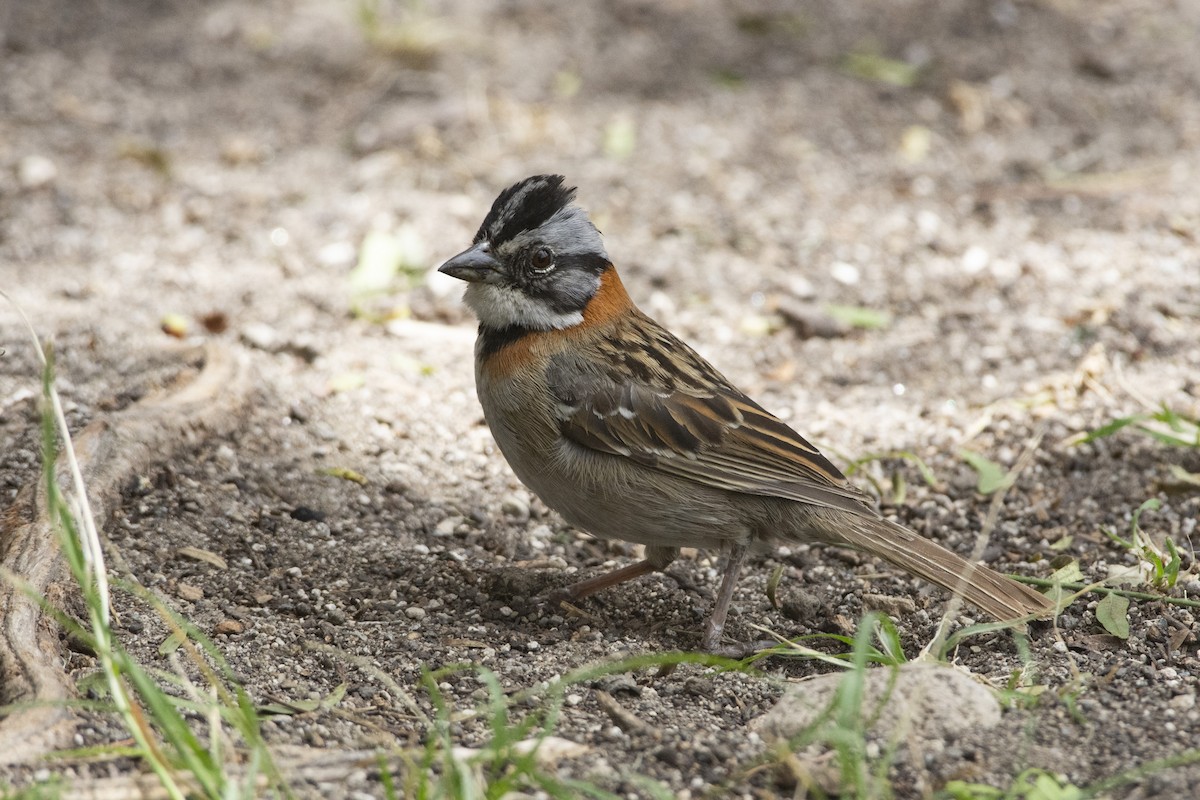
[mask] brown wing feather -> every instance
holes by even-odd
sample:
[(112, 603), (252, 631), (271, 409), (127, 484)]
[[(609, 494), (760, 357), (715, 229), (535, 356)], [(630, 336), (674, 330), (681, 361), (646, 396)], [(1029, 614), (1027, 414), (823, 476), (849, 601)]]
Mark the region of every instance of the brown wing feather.
[(873, 515), (862, 494), (814, 447), (791, 428), (741, 393), (692, 349), (648, 318), (641, 315), (615, 326), (593, 345), (596, 349), (587, 359), (565, 354), (552, 363), (548, 374), (550, 387), (559, 400), (562, 435), (583, 447), (629, 458), (667, 473), (725, 490), (775, 497)]

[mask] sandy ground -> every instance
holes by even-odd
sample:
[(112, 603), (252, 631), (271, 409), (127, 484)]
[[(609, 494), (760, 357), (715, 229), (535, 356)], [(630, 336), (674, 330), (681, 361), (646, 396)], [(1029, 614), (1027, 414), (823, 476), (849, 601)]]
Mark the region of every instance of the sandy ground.
[[(519, 690), (602, 658), (694, 647), (717, 577), (711, 553), (693, 553), (673, 570), (695, 588), (654, 576), (586, 602), (582, 618), (524, 604), (531, 595), (636, 556), (632, 546), (590, 541), (521, 489), (493, 445), (473, 394), (471, 326), (454, 286), (428, 271), (466, 245), (498, 189), (532, 172), (563, 172), (577, 186), (636, 300), (844, 465), (857, 456), (904, 449), (925, 458), (939, 479), (930, 488), (910, 463), (890, 458), (866, 468), (881, 483), (903, 476), (908, 496), (888, 513), (963, 553), (970, 551), (989, 503), (959, 453), (964, 447), (1011, 467), (1036, 430), (1045, 434), (1035, 458), (1006, 499), (985, 559), (1004, 570), (1042, 578), (1073, 557), (1090, 581), (1135, 561), (1101, 530), (1127, 531), (1131, 512), (1152, 496), (1164, 505), (1141, 520), (1149, 535), (1181, 544), (1185, 573), (1170, 595), (1200, 599), (1191, 556), (1200, 495), (1170, 471), (1200, 472), (1200, 449), (1172, 448), (1131, 430), (1081, 447), (1070, 436), (1161, 405), (1200, 417), (1200, 2), (1103, 2), (701, 2), (382, 4), (377, 28), (356, 21), (356, 4), (329, 2), (8, 2), (0, 11), (0, 283), (55, 345), (70, 421), (78, 427), (143, 395), (175, 342), (161, 330), (165, 315), (181, 316), (190, 342), (217, 341), (249, 358), (258, 388), (236, 435), (199, 441), (135, 480), (104, 532), (117, 562), (211, 634), (256, 700), (319, 698), (346, 683), (340, 706), (267, 721), (269, 741), (332, 748), (391, 747), (419, 742), (425, 733), (370, 672), (310, 647), (316, 641), (368, 659), (429, 707), (420, 670), (469, 661), (495, 670), (506, 689)], [(898, 797), (926, 796), (954, 777), (1005, 786), (1026, 766), (1052, 769), (1078, 785), (1200, 746), (1200, 661), (1192, 611), (1160, 600), (1134, 601), (1127, 641), (1105, 633), (1090, 597), (1031, 635), (1031, 683), (1045, 688), (1036, 702), (1006, 711), (998, 725), (902, 754), (889, 771)], [(784, 772), (751, 769), (766, 747), (746, 724), (771, 707), (787, 683), (828, 669), (810, 661), (772, 661), (751, 675), (684, 668), (657, 682), (645, 674), (579, 686), (555, 733), (591, 749), (558, 769), (634, 797), (645, 775), (680, 797), (791, 795)], [(865, 609), (890, 610), (911, 658), (932, 637), (946, 597), (876, 562), (822, 548), (796, 547), (756, 557), (736, 596), (729, 634), (748, 641), (761, 624), (784, 635), (850, 632)], [(0, 306), (0, 503), (38, 475), (37, 369), (11, 306)], [(411, 271), (382, 295), (356, 298), (349, 275), (371, 231), (400, 239)], [(1023, 662), (1011, 636), (973, 638), (953, 661), (1000, 686)], [(151, 610), (120, 594), (123, 642), (155, 667), (166, 630)], [(1187, 797), (1200, 777), (1194, 767), (1163, 770), (1115, 791), (1127, 797)], [(887, 314), (884, 328), (811, 330), (827, 303)], [(854, 74), (852, 54), (878, 54), (916, 68), (909, 86)], [(135, 765), (123, 761), (56, 765), (53, 771), (81, 784)], [(123, 738), (108, 716), (85, 717), (75, 741), (89, 746)], [(481, 699), (480, 683), (467, 672), (443, 683), (448, 700), (467, 710)], [(602, 690), (647, 724), (625, 730), (601, 706)], [(95, 668), (91, 656), (63, 648), (64, 664), (76, 678)], [(480, 745), (488, 728), (468, 719), (456, 729), (463, 745)], [(380, 793), (366, 772), (334, 793)], [(220, 555), (224, 568), (180, 554), (189, 545)], [(780, 610), (763, 587), (781, 564)], [(7, 780), (28, 782), (35, 766), (13, 770)], [(328, 473), (353, 469), (361, 484)]]

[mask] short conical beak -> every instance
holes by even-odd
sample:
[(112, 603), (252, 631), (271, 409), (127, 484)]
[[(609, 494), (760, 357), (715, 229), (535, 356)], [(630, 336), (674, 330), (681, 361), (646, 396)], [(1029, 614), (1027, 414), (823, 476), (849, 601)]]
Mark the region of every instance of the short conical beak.
[(500, 263), (491, 255), (489, 243), (485, 241), (477, 244), (453, 257), (440, 266), (438, 271), (459, 279), (470, 282), (477, 282), (488, 281), (499, 274), (501, 267)]

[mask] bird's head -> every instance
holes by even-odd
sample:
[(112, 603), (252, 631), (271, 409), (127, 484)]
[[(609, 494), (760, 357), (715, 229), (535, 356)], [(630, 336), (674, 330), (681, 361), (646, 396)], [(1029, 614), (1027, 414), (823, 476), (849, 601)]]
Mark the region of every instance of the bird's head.
[(476, 234), (471, 247), (442, 264), (439, 271), (469, 283), (463, 299), (479, 319), (482, 327), (494, 330), (513, 328), (543, 330), (570, 328), (583, 320), (583, 311), (600, 287), (602, 274), (612, 267), (600, 235), (583, 210), (573, 203), (575, 189), (564, 185), (564, 177), (557, 175), (537, 175), (525, 179), (500, 192)]

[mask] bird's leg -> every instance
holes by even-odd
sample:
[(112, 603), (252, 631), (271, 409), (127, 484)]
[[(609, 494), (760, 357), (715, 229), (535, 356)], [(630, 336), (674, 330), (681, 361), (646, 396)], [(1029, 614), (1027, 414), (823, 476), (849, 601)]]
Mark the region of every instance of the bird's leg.
[(707, 652), (714, 652), (722, 634), (732, 596), (739, 576), (740, 570), (749, 546), (742, 542), (730, 542), (726, 553), (722, 581), (713, 610), (707, 622), (701, 650)]
[(676, 559), (679, 548), (647, 546), (645, 559), (634, 564), (585, 580), (570, 585), (556, 592), (553, 597), (556, 602), (562, 600), (576, 601), (610, 587), (657, 571), (661, 571)]

